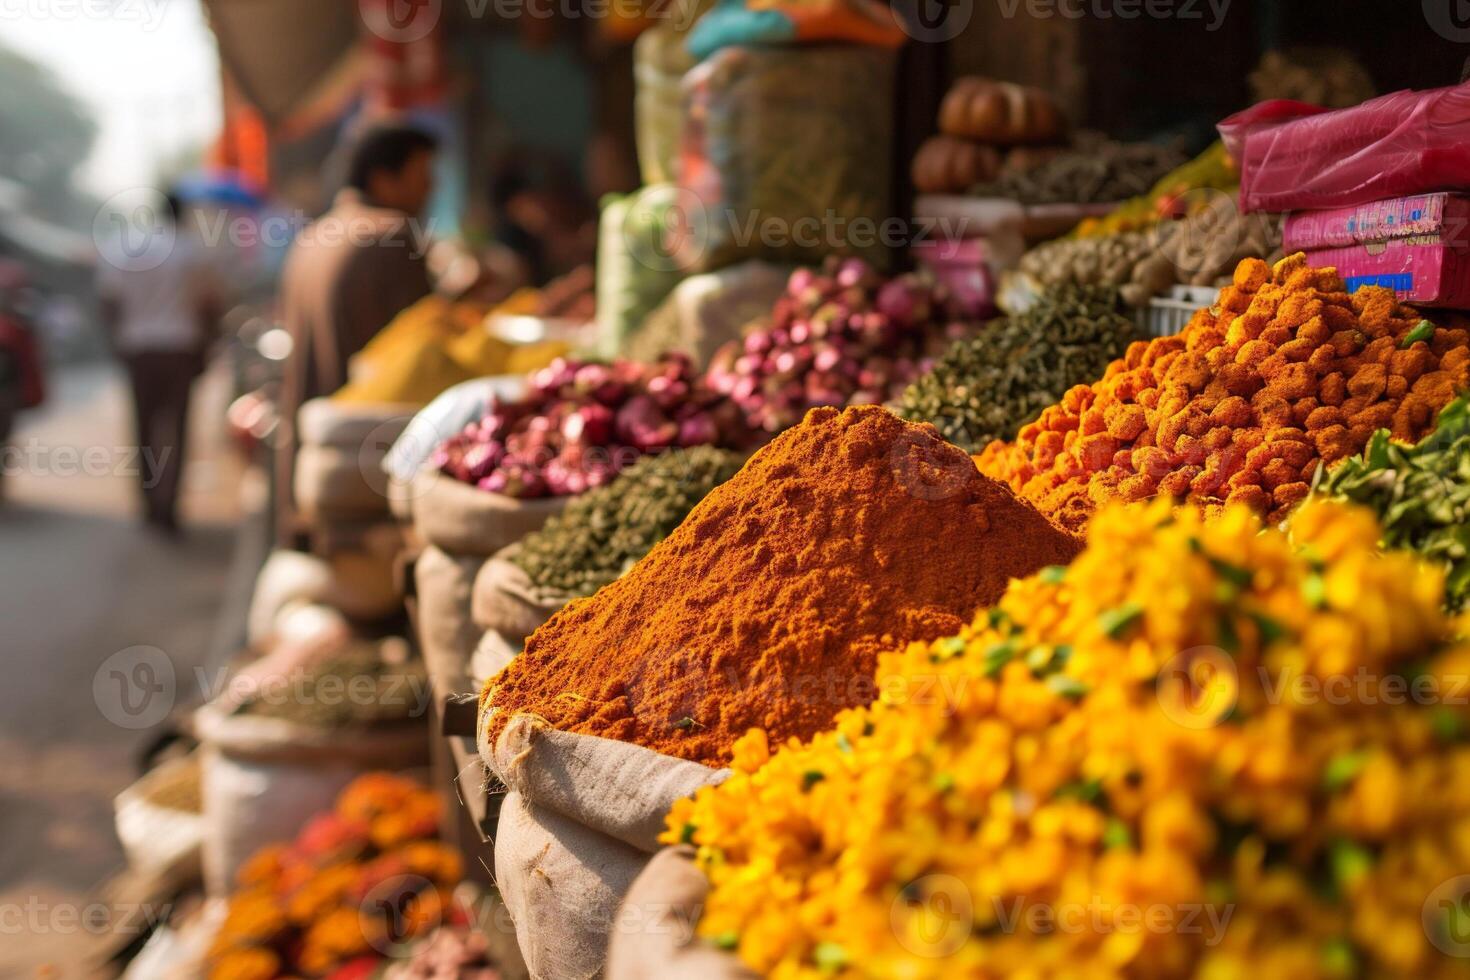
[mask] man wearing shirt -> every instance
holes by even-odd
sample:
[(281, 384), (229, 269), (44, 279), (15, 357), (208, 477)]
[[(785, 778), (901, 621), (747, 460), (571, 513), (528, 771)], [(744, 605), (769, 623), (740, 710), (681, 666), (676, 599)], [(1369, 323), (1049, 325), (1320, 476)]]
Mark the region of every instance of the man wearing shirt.
[(432, 170), (438, 142), (429, 134), (406, 125), (372, 129), (361, 138), (351, 156), (347, 184), (328, 212), (300, 233), (285, 267), (282, 286), (282, 316), (294, 343), (283, 377), (277, 462), (278, 534), (288, 544), (297, 530), (292, 501), (296, 413), (306, 400), (332, 394), (347, 381), (348, 360), (402, 311), (430, 293), (423, 230), (417, 220), (426, 208), (433, 189)]
[(99, 268), (98, 286), (104, 324), (131, 381), (138, 452), (136, 466), (140, 480), (146, 523), (169, 534), (177, 530), (177, 510), (185, 459), (189, 402), (193, 381), (202, 373), (205, 353), (221, 309), (221, 295), (205, 249), (181, 220), (183, 210), (178, 198), (169, 196), (162, 216), (169, 246), (151, 260), (137, 263), (103, 261)]

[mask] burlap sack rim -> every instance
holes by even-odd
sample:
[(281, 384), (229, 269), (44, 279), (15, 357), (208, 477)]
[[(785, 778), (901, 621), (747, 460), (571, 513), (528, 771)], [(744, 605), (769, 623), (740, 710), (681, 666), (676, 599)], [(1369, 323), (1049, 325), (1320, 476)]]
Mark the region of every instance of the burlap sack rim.
[[(589, 822), (584, 814), (568, 812), (555, 801), (540, 798), (519, 774), (519, 769), (533, 756), (539, 741), (549, 735), (604, 744), (633, 756), (641, 756), (651, 763), (705, 770), (709, 774), (702, 785), (718, 785), (733, 775), (729, 769), (715, 769), (631, 743), (578, 733), (563, 732), (553, 727), (545, 718), (529, 713), (514, 714), (494, 743), (490, 741), (489, 732), (501, 709), (486, 710), (482, 708), (477, 726), (476, 741), (477, 749), (490, 774), (512, 791), (521, 793), (529, 801), (571, 820), (583, 823), (611, 838), (651, 854), (656, 852), (663, 846), (655, 840), (629, 839), (616, 830)], [(620, 792), (617, 797), (620, 801), (635, 799), (635, 794)], [(664, 812), (677, 801), (670, 798)]]
[(426, 763), (429, 750), (428, 735), (422, 718), (382, 724), (333, 728), (311, 726), (275, 718), (228, 714), (212, 701), (194, 710), (192, 731), (200, 741), (231, 758), (256, 762), (284, 762), (304, 765), (352, 762), (384, 765), (390, 768), (403, 768)]
[(426, 543), (434, 544), (449, 553), (488, 557), (535, 529), (564, 508), (571, 497), (516, 498), (479, 489), (436, 470), (425, 470), (415, 478), (413, 511), (414, 527)]

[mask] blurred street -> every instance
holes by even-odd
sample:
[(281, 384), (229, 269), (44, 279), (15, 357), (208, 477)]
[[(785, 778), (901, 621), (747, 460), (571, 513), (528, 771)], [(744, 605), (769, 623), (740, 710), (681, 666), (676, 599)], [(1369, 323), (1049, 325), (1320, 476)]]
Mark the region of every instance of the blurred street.
[[(228, 374), (213, 370), (196, 387), (191, 434), (193, 453), (185, 479), (184, 535), (173, 541), (145, 528), (136, 520), (137, 491), (127, 471), (131, 431), (131, 409), (122, 373), (109, 364), (65, 369), (52, 377), (52, 396), (45, 409), (22, 418), (7, 455), (6, 500), (0, 507), (0, 619), (5, 625), (5, 682), (0, 689), (0, 906), (23, 911), (27, 921), (0, 923), (0, 936), (14, 937), (17, 925), (25, 942), (0, 938), (0, 977), (29, 976), (41, 963), (73, 964), (96, 945), (97, 935), (57, 911), (86, 907), (97, 884), (123, 868), (123, 854), (113, 831), (112, 798), (136, 777), (139, 750), (154, 736), (149, 730), (127, 730), (109, 721), (93, 692), (99, 665), (115, 652), (137, 645), (159, 648), (172, 661), (179, 681), (176, 702), (186, 705), (198, 697), (194, 671), (221, 641), (216, 631), (238, 525), (239, 468), (221, 438)], [(108, 466), (74, 464), (67, 449), (92, 450), (95, 463), (104, 453), (113, 460)], [(58, 976), (80, 976), (78, 968), (63, 964)], [(108, 909), (110, 920), (120, 922), (129, 910)]]

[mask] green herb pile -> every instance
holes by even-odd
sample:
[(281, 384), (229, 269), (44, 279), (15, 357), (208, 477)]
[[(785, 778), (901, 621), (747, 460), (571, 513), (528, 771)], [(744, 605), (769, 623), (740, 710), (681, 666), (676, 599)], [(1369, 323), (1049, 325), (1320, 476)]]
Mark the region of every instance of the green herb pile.
[(1387, 429), (1374, 433), (1362, 455), (1349, 459), (1318, 480), (1317, 492), (1368, 506), (1378, 513), (1383, 527), (1383, 543), (1390, 548), (1408, 548), (1447, 567), (1446, 606), (1454, 612), (1465, 608), (1470, 597), (1470, 496), (1470, 405), (1463, 396), (1444, 408), (1434, 431), (1413, 448), (1391, 442)]
[(282, 676), (262, 683), (238, 708), (238, 714), (274, 718), (323, 728), (369, 726), (405, 721), (422, 715), (429, 701), (428, 680), (424, 662), (386, 653), (389, 645), (401, 646), (402, 641), (385, 641), (382, 649), (374, 643), (356, 643)]
[(1109, 363), (1124, 353), (1129, 343), (1140, 338), (1135, 321), (1122, 310), (1117, 291), (1112, 288), (1065, 286), (1049, 289), (1027, 313), (995, 321), (976, 337), (954, 344), (932, 368), (905, 391), (898, 412), (907, 419), (933, 423), (947, 440), (974, 454), (994, 439), (1012, 439), (1021, 426), (1037, 417), (1043, 409), (1059, 401), (1068, 388), (1100, 379)]
[(572, 500), (562, 513), (550, 519), (541, 530), (525, 537), (509, 557), (537, 587), (571, 596), (590, 595), (619, 577), (675, 529), (709, 492), (732, 477), (744, 462), (740, 454), (700, 445), (642, 458), (605, 486), (590, 490)]

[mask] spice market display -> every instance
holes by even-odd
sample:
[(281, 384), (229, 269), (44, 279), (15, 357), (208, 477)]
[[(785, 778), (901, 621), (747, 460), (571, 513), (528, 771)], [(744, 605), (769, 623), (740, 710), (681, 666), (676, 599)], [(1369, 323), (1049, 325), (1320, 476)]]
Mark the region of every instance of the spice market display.
[[(237, 564), (261, 560), (218, 682), (147, 732), (144, 772), (114, 806), (134, 885), (180, 907), (116, 959), (123, 980), (941, 980), (1377, 980), (1463, 976), (1470, 946), (1470, 416), (1470, 83), (1414, 89), (1437, 65), (1374, 80), (1347, 50), (1263, 46), (1261, 36), (1317, 40), (1294, 11), (1176, 50), (1067, 18), (999, 17), (943, 40), (873, 0), (702, 0), (678, 17), (650, 2), (570, 45), (553, 22), (495, 34), (497, 72), (524, 75), (535, 98), (469, 70), (456, 45), (491, 60), (461, 18), (413, 45), (375, 34), (374, 55), (439, 78), (422, 93), (380, 91), (379, 65), (352, 102), (368, 121), (386, 105), (434, 120), (451, 192), (432, 209), (422, 297), (360, 332), (332, 366), (287, 301), (240, 316), (265, 332), (260, 361), (282, 361), (235, 409), (255, 425), (247, 495), (265, 498), (260, 521), (241, 521)], [(1174, 86), (1123, 84), (1131, 65), (1173, 65)], [(292, 406), (301, 372), (323, 391)]]

